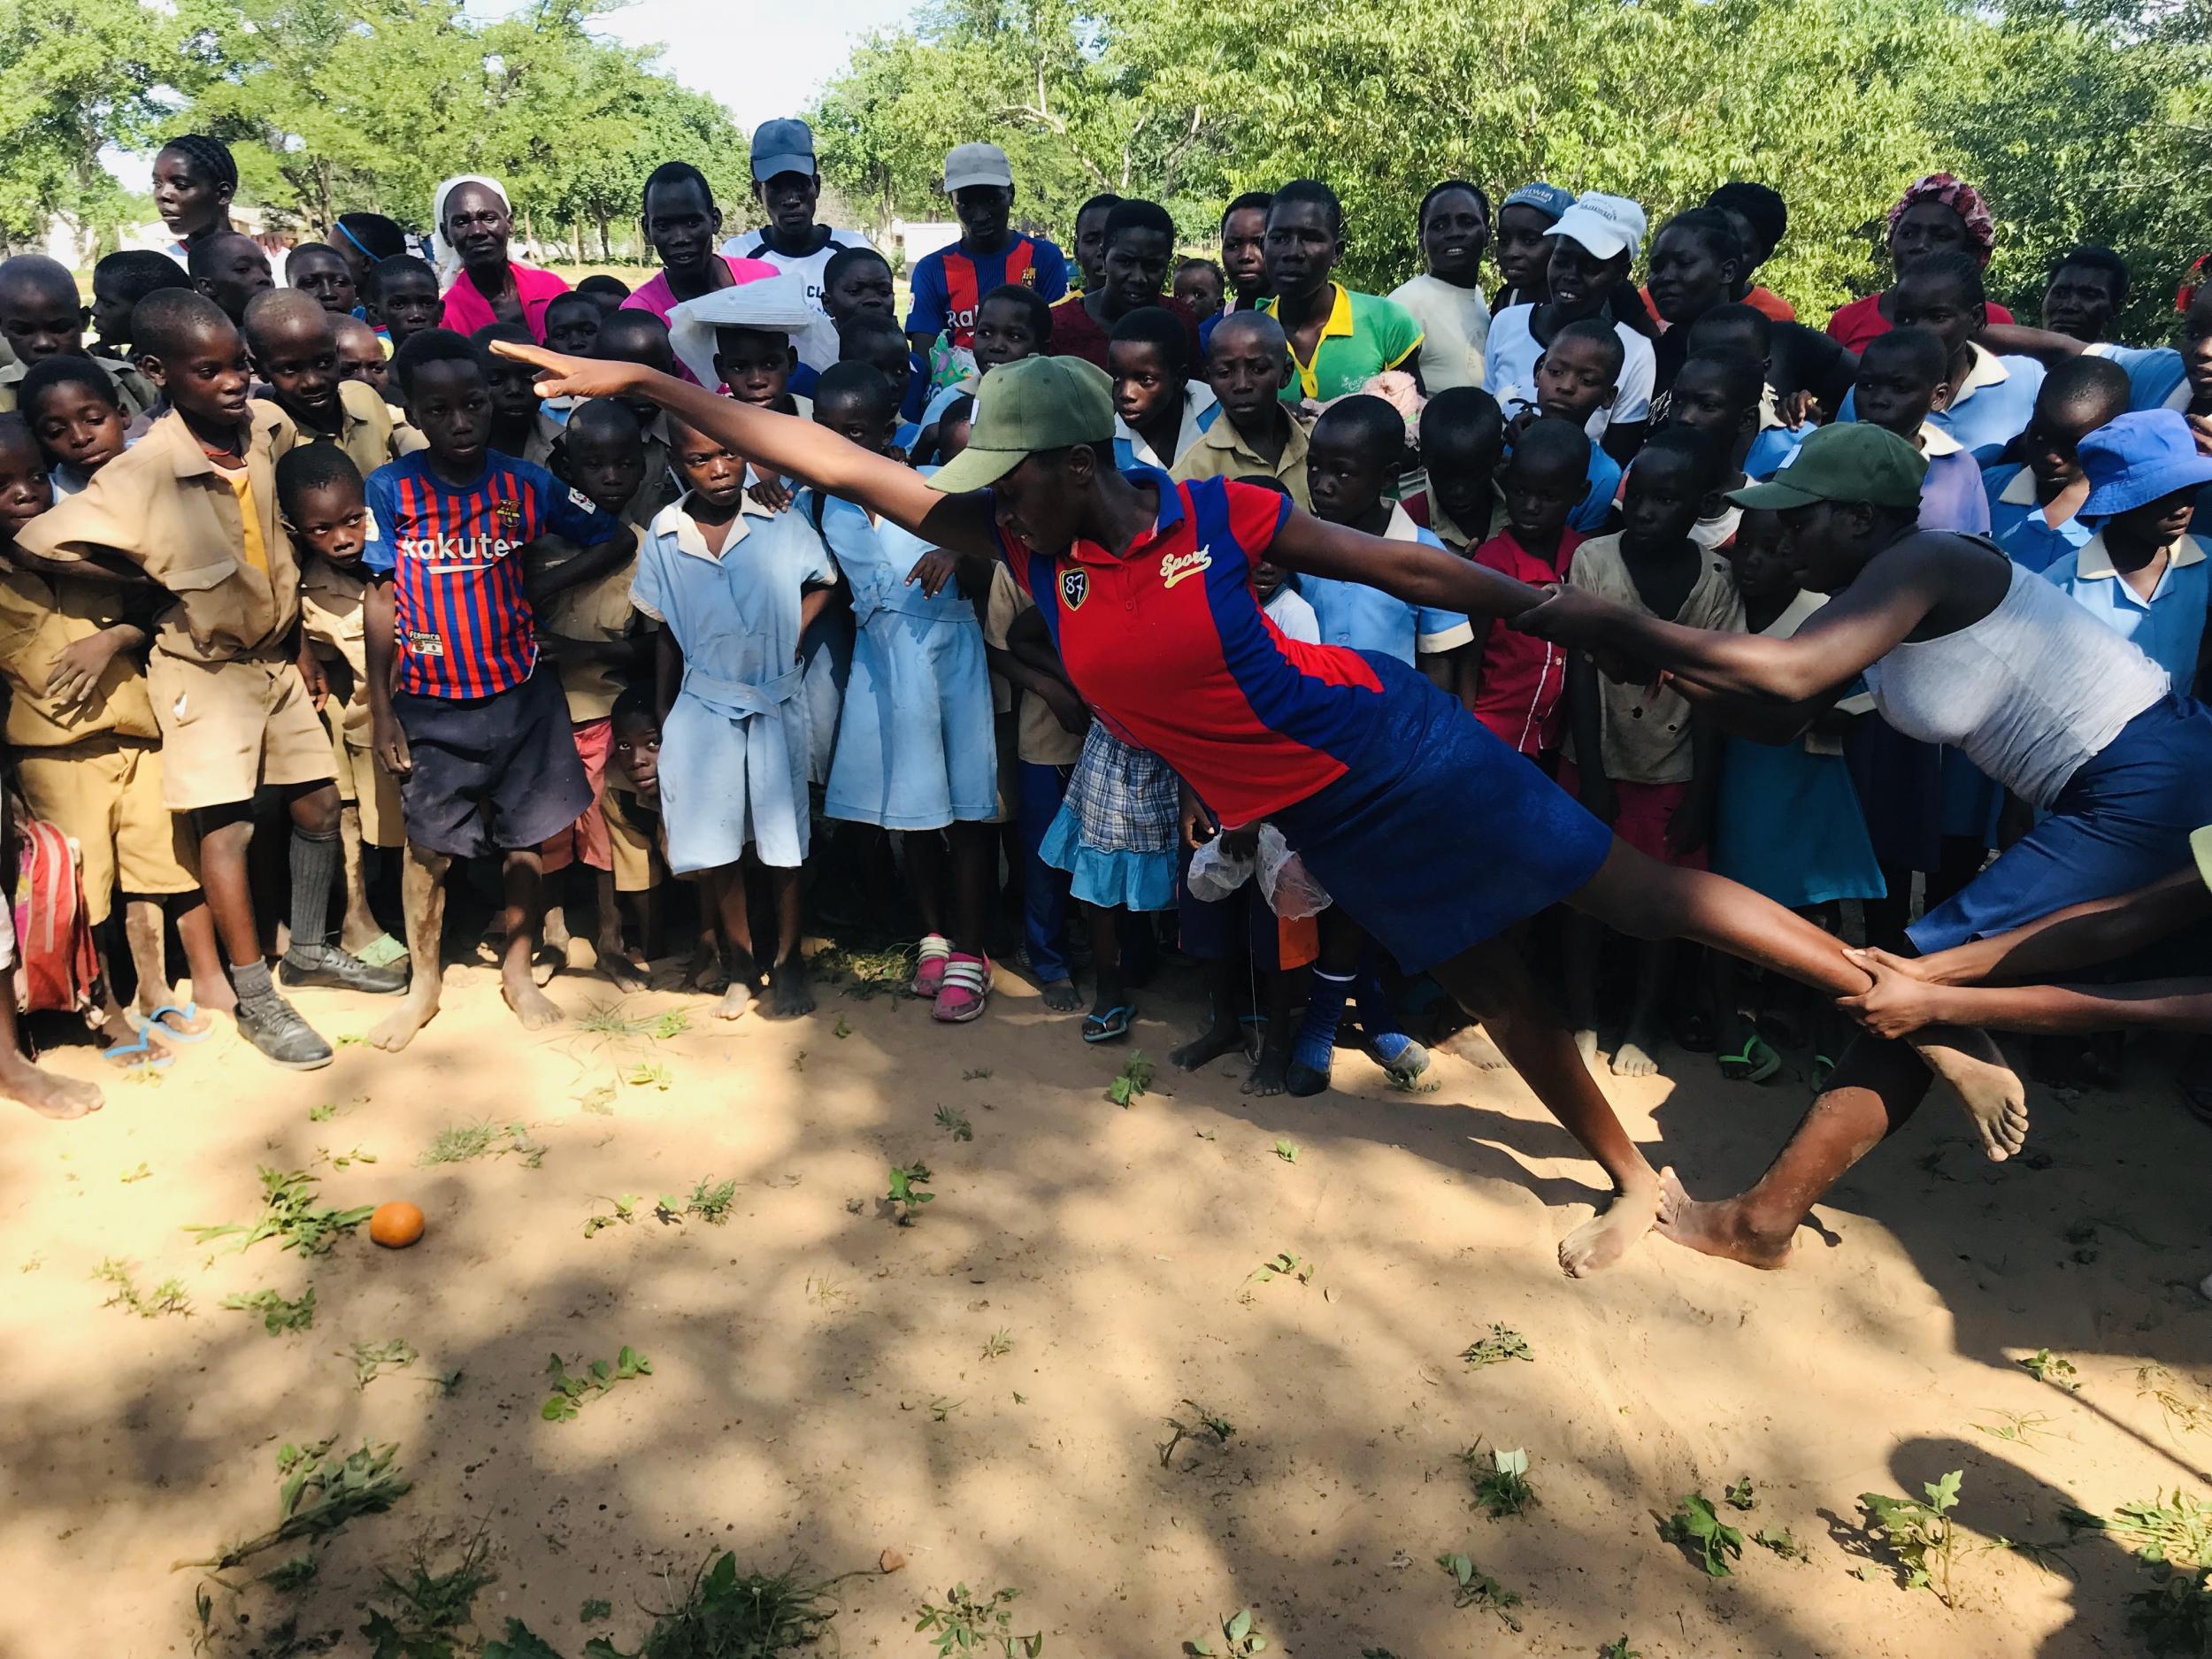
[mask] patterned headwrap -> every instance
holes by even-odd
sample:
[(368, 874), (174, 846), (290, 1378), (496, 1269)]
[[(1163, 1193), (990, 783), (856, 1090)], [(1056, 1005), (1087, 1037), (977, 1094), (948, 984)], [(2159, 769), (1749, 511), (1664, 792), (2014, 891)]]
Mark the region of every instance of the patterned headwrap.
[(1952, 209), (1962, 219), (1976, 262), (1986, 266), (1992, 256), (1994, 231), (1993, 218), (1979, 192), (1948, 172), (1939, 172), (1924, 176), (1907, 188), (1899, 203), (1889, 211), (1886, 220), (1892, 231), (1906, 211), (1922, 202), (1934, 200)]

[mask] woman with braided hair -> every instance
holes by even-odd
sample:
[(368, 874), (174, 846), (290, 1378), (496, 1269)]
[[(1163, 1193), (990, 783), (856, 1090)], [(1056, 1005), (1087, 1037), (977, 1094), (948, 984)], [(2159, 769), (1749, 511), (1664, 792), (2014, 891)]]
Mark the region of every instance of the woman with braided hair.
[(157, 211), (177, 242), (166, 251), (181, 265), (192, 248), (211, 237), (234, 229), (228, 211), (239, 181), (237, 165), (228, 147), (217, 138), (188, 133), (169, 140), (156, 157), (152, 172), (152, 188)]

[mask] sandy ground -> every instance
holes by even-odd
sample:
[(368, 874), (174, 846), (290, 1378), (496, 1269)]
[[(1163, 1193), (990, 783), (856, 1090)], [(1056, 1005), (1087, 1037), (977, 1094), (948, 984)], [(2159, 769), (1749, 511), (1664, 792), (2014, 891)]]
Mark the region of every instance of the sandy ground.
[[(1060, 1655), (1165, 1655), (1245, 1605), (1278, 1655), (1590, 1655), (1621, 1634), (1645, 1656), (2133, 1653), (2126, 1601), (2146, 1576), (2115, 1540), (2069, 1537), (2058, 1517), (2180, 1488), (2204, 1495), (2212, 1437), (2171, 1429), (2136, 1379), (2147, 1363), (2205, 1376), (2212, 1348), (2202, 1130), (2165, 1103), (2166, 1056), (2139, 1051), (2125, 1095), (2036, 1102), (2036, 1158), (1995, 1170), (1970, 1153), (1962, 1118), (1935, 1105), (1821, 1210), (1789, 1272), (1761, 1277), (1653, 1240), (1609, 1277), (1569, 1283), (1553, 1264), (1556, 1240), (1589, 1213), (1595, 1171), (1512, 1078), (1442, 1059), (1434, 1094), (1399, 1094), (1355, 1055), (1322, 1101), (1248, 1100), (1225, 1064), (1116, 1109), (1102, 1094), (1124, 1054), (1086, 1048), (1011, 976), (979, 1027), (934, 1028), (919, 1005), (827, 995), (811, 1019), (718, 1029), (701, 998), (646, 994), (629, 1010), (686, 1010), (692, 1027), (667, 1041), (517, 1033), (485, 969), (451, 968), (446, 1013), (403, 1057), (350, 1045), (319, 1075), (277, 1074), (227, 1032), (80, 1125), (8, 1115), (0, 1148), (1, 1653), (12, 1659), (187, 1653), (199, 1574), (169, 1570), (273, 1522), (280, 1440), (396, 1441), (413, 1491), (330, 1540), (303, 1594), (214, 1592), (217, 1653), (243, 1655), (289, 1611), (350, 1655), (377, 1572), (487, 1528), (499, 1578), (477, 1607), (488, 1634), (515, 1614), (568, 1655), (603, 1630), (634, 1647), (668, 1585), (724, 1548), (749, 1565), (871, 1569), (889, 1548), (911, 1564), (846, 1581), (835, 1629), (846, 1654), (926, 1655), (912, 1609), (954, 1582), (1020, 1589), (1019, 1621)], [(1709, 1193), (1747, 1179), (1796, 1116), (1803, 1088), (1725, 1086), (1705, 1061), (1667, 1053), (1677, 1082), (1607, 1083), (1634, 1133)], [(411, 1198), (430, 1216), (426, 1240), (396, 1254), (356, 1235), (323, 1257), (196, 1245), (180, 1228), (254, 1216), (257, 1164), (315, 1170), (334, 1204)], [(1904, 1491), (1961, 1468), (1972, 1534), (2065, 1546), (2062, 1571), (1995, 1549), (1962, 1558), (1957, 1610), (1904, 1587), (1858, 1526), (1857, 1494)], [(1748, 1473), (1758, 1495), (1744, 1527), (1787, 1526), (1812, 1552), (1805, 1565), (1749, 1547), (1735, 1577), (1710, 1581), (1657, 1533), (1656, 1515)], [(540, 1419), (546, 1357), (607, 1358), (627, 1343), (654, 1367), (562, 1425)], [(1460, 1451), (1525, 1448), (1540, 1504), (1521, 1519), (1477, 1512)], [(416, 1166), (440, 1128), (485, 1118), (527, 1122), (545, 1156)], [(91, 1275), (111, 1256), (188, 1287), (190, 1317), (134, 1317)], [(1436, 1555), (1461, 1550), (1522, 1600), (1517, 1636), (1486, 1609), (1456, 1609)], [(649, 1202), (710, 1175), (741, 1183), (726, 1225), (656, 1224)], [(313, 1330), (273, 1339), (224, 1294), (314, 1286)], [(879, 1213), (889, 1164), (930, 1164), (937, 1199), (905, 1229)], [(1135, 1045), (1157, 1058), (1189, 1032), (1191, 1000), (1156, 988)], [(1236, 1426), (1228, 1447), (1159, 1450), (1193, 1400)], [(1460, 1352), (1498, 1321), (1525, 1334), (1534, 1359), (1471, 1370)], [(357, 1389), (348, 1347), (401, 1338), (417, 1363)], [(302, 1003), (332, 1034), (366, 1031), (372, 1000), (308, 992)], [(2037, 1382), (2015, 1362), (2047, 1346), (2079, 1367), (2078, 1394)], [(583, 1236), (599, 1198), (644, 1194), (637, 1221)], [(570, 974), (552, 992), (573, 1013), (614, 1000), (605, 983)], [(1247, 1281), (1278, 1250), (1316, 1265), (1310, 1280)], [(2022, 1443), (1981, 1431), (2012, 1413), (2045, 1422)], [(932, 1120), (941, 1104), (967, 1114), (974, 1140), (957, 1142)], [(612, 1602), (612, 1618), (579, 1625), (588, 1598)], [(657, 1062), (669, 1086), (616, 1080)]]

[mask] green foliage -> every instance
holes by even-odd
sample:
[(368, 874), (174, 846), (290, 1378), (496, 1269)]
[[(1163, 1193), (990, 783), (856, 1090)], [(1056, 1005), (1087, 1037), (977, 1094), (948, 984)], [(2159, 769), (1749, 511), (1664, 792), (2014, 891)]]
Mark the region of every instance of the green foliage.
[(1763, 1529), (1753, 1535), (1752, 1541), (1784, 1559), (1803, 1564), (1810, 1561), (1809, 1550), (1785, 1527), (1770, 1527)]
[(738, 1183), (734, 1179), (718, 1183), (710, 1176), (699, 1178), (684, 1206), (684, 1214), (695, 1216), (710, 1225), (723, 1225), (728, 1221)]
[(1479, 1369), (1509, 1360), (1532, 1361), (1533, 1356), (1529, 1343), (1520, 1333), (1502, 1324), (1494, 1324), (1488, 1334), (1479, 1339), (1463, 1352), (1462, 1357), (1471, 1368)]
[(204, 73), (204, 59), (192, 41), (192, 8), (145, 6), (135, 0), (0, 0), (0, 237), (15, 245), (40, 243), (51, 213), (96, 234), (101, 252), (114, 249), (120, 227), (150, 213), (149, 203), (131, 197), (99, 163), (103, 145), (143, 149), (169, 111), (169, 88), (188, 91)]
[(2212, 1506), (2176, 1488), (2163, 1500), (2136, 1501), (2120, 1505), (2108, 1519), (2072, 1510), (2067, 1518), (2076, 1525), (2111, 1531), (2146, 1562), (2182, 1566), (2212, 1566)]
[(1288, 1252), (1278, 1252), (1248, 1275), (1240, 1294), (1240, 1301), (1248, 1303), (1254, 1300), (1255, 1287), (1281, 1277), (1291, 1277), (1302, 1285), (1309, 1285), (1317, 1270), (1317, 1264)]
[(1002, 1326), (993, 1332), (983, 1347), (980, 1357), (987, 1361), (1001, 1357), (1012, 1351), (1015, 1344), (1010, 1330)]
[(418, 1166), (426, 1167), (471, 1161), (490, 1156), (517, 1155), (529, 1169), (541, 1167), (547, 1148), (531, 1139), (526, 1124), (519, 1122), (498, 1125), (488, 1119), (449, 1126), (441, 1131), (416, 1160)]
[(541, 1417), (549, 1422), (571, 1421), (580, 1414), (582, 1405), (610, 1392), (615, 1385), (651, 1374), (650, 1360), (627, 1345), (623, 1345), (614, 1361), (591, 1361), (583, 1372), (572, 1375), (559, 1355), (550, 1355), (545, 1374), (553, 1391), (541, 1406)]
[(480, 1532), (467, 1547), (459, 1563), (442, 1574), (430, 1573), (427, 1561), (419, 1555), (404, 1580), (385, 1570), (372, 1598), (387, 1605), (372, 1609), (360, 1633), (373, 1640), (372, 1659), (457, 1659), (464, 1650), (455, 1640), (471, 1624), (475, 1598), (497, 1577), (485, 1564), (488, 1548), (487, 1536)]
[(1155, 1075), (1155, 1066), (1141, 1051), (1133, 1051), (1125, 1063), (1117, 1077), (1110, 1083), (1107, 1096), (1112, 1102), (1125, 1109), (1137, 1098), (1148, 1094)]
[(2039, 1381), (2048, 1383), (2069, 1392), (2078, 1392), (2080, 1387), (2077, 1369), (2071, 1362), (2046, 1348), (2039, 1349), (2033, 1355), (2019, 1361), (2019, 1364)]
[(1963, 1471), (1953, 1470), (1938, 1481), (1924, 1484), (1924, 1500), (1867, 1494), (1861, 1494), (1860, 1503), (1867, 1514), (1869, 1529), (1881, 1533), (1905, 1572), (1907, 1588), (1930, 1587), (1947, 1607), (1954, 1605), (1952, 1586), (1958, 1540), (1956, 1525), (1951, 1513), (1956, 1504)]
[(1691, 1550), (1703, 1571), (1712, 1578), (1732, 1576), (1730, 1560), (1742, 1557), (1743, 1533), (1721, 1521), (1712, 1503), (1700, 1493), (1682, 1495), (1673, 1514), (1662, 1524), (1661, 1537)]
[(122, 1306), (142, 1317), (150, 1319), (166, 1315), (190, 1316), (190, 1297), (180, 1280), (173, 1278), (164, 1280), (150, 1293), (142, 1292), (135, 1283), (133, 1263), (119, 1258), (104, 1257), (92, 1274), (94, 1280), (110, 1285), (113, 1291), (103, 1306)]
[(1185, 1645), (1187, 1652), (1194, 1655), (1217, 1656), (1221, 1659), (1240, 1659), (1268, 1651), (1271, 1643), (1256, 1629), (1256, 1609), (1246, 1608), (1218, 1618), (1218, 1639), (1210, 1633)]
[(591, 1598), (582, 1602), (578, 1617), (580, 1624), (593, 1624), (603, 1622), (611, 1617), (613, 1609), (612, 1603), (605, 1599)]
[(893, 1206), (897, 1225), (911, 1225), (923, 1205), (933, 1201), (935, 1194), (925, 1189), (923, 1185), (933, 1178), (926, 1164), (918, 1162), (910, 1166), (894, 1166), (890, 1169), (887, 1202)]
[(261, 1580), (280, 1594), (290, 1594), (301, 1589), (319, 1577), (319, 1560), (311, 1552), (290, 1558), (258, 1576)]
[(2130, 1625), (2144, 1636), (2147, 1647), (2154, 1655), (2173, 1655), (2181, 1659), (2200, 1659), (2212, 1651), (2212, 1569), (2200, 1567), (2192, 1571), (2160, 1563), (2153, 1567), (2153, 1585), (2131, 1595)]
[(1630, 1647), (1628, 1639), (1624, 1633), (1614, 1641), (1601, 1645), (1597, 1659), (1642, 1659), (1641, 1652)]
[(1486, 1460), (1478, 1443), (1458, 1455), (1475, 1483), (1475, 1502), (1493, 1518), (1523, 1515), (1538, 1499), (1526, 1476), (1528, 1459), (1525, 1449), (1494, 1449)]
[(294, 1333), (312, 1328), (316, 1309), (316, 1293), (311, 1286), (296, 1301), (288, 1301), (273, 1289), (264, 1289), (247, 1294), (234, 1294), (225, 1297), (220, 1305), (226, 1310), (262, 1314), (267, 1335), (274, 1336)]
[(203, 1567), (227, 1570), (280, 1544), (328, 1535), (358, 1516), (384, 1512), (410, 1490), (411, 1483), (394, 1467), (397, 1446), (364, 1444), (340, 1460), (329, 1456), (335, 1437), (303, 1447), (286, 1442), (276, 1455), (280, 1480), (278, 1524), (267, 1532), (231, 1547), (215, 1557), (175, 1563), (177, 1568)]
[(349, 1356), (354, 1369), (357, 1389), (365, 1391), (371, 1382), (388, 1370), (397, 1370), (411, 1364), (419, 1355), (406, 1340), (396, 1339), (380, 1344), (357, 1341), (351, 1345)]
[(1273, 1149), (1276, 1156), (1286, 1163), (1295, 1164), (1300, 1157), (1301, 1148), (1294, 1142), (1286, 1139), (1279, 1139), (1274, 1144)]
[[(904, 997), (910, 987), (917, 958), (918, 941), (909, 941), (874, 950), (833, 943), (817, 953), (809, 963), (810, 972), (824, 983), (841, 981), (844, 995), (864, 1001), (880, 995)], [(841, 177), (839, 188), (849, 190), (850, 187)], [(829, 165), (825, 157), (821, 162), (826, 170)]]
[(1455, 1609), (1485, 1608), (1495, 1613), (1508, 1627), (1518, 1632), (1522, 1626), (1509, 1611), (1522, 1601), (1519, 1594), (1503, 1589), (1497, 1580), (1481, 1572), (1470, 1557), (1463, 1554), (1444, 1554), (1436, 1558), (1453, 1583)]
[(1045, 1649), (1042, 1632), (1025, 1636), (1014, 1633), (1012, 1607), (1020, 1594), (1017, 1589), (1001, 1587), (987, 1600), (979, 1600), (962, 1583), (949, 1590), (941, 1602), (925, 1602), (918, 1610), (917, 1632), (933, 1634), (935, 1649), (940, 1655), (979, 1654), (995, 1648), (1006, 1659), (1032, 1659)]
[(280, 1171), (264, 1165), (257, 1167), (265, 1194), (265, 1212), (256, 1222), (185, 1227), (203, 1245), (220, 1238), (238, 1237), (233, 1251), (242, 1251), (269, 1238), (278, 1239), (282, 1248), (310, 1256), (326, 1254), (339, 1240), (368, 1220), (373, 1212), (373, 1205), (342, 1210), (314, 1204), (319, 1183), (304, 1171)]
[(933, 1118), (937, 1125), (949, 1133), (955, 1141), (972, 1141), (974, 1137), (972, 1121), (965, 1114), (948, 1106), (940, 1105), (936, 1110)]
[(1165, 1419), (1172, 1432), (1170, 1440), (1161, 1447), (1161, 1466), (1170, 1468), (1174, 1452), (1182, 1441), (1188, 1438), (1194, 1445), (1202, 1443), (1200, 1436), (1211, 1441), (1216, 1449), (1225, 1448), (1236, 1433), (1235, 1425), (1226, 1418), (1211, 1411), (1196, 1401), (1187, 1398), (1181, 1402), (1190, 1408), (1196, 1418), (1195, 1424), (1187, 1424), (1178, 1417)]
[(1752, 1480), (1747, 1474), (1724, 1489), (1724, 1499), (1731, 1507), (1747, 1512), (1755, 1508), (1756, 1502)]
[(2137, 1378), (2139, 1395), (2152, 1398), (2160, 1407), (2168, 1429), (2177, 1437), (2184, 1433), (2212, 1433), (2212, 1392), (2193, 1380), (2178, 1375), (2162, 1365), (2153, 1363), (2138, 1368)]
[(611, 1206), (604, 1213), (595, 1210), (587, 1219), (583, 1228), (583, 1236), (589, 1240), (600, 1232), (618, 1225), (628, 1225), (634, 1224), (637, 1206), (642, 1202), (642, 1195), (633, 1194), (595, 1201)]

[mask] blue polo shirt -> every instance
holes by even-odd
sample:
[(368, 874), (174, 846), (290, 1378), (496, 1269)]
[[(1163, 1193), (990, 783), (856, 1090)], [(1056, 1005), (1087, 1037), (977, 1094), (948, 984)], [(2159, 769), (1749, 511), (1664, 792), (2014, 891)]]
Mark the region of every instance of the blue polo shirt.
[(1794, 431), (1785, 424), (1766, 427), (1756, 434), (1747, 454), (1744, 467), (1747, 476), (1755, 480), (1765, 480), (1793, 461), (1807, 436), (1817, 427), (1809, 422)]
[(2033, 572), (2044, 572), (2059, 558), (2084, 546), (2092, 537), (2092, 530), (2077, 517), (2069, 518), (2055, 529), (2048, 525), (2037, 497), (2035, 475), (2020, 464), (2008, 464), (1985, 470), (1983, 476), (1989, 503), (1991, 536), (2016, 565)]
[(2212, 565), (2195, 537), (2185, 534), (2173, 545), (2168, 564), (2148, 601), (2144, 599), (2116, 572), (2100, 534), (2074, 551), (2063, 555), (2041, 573), (2114, 631), (2130, 640), (2167, 672), (2176, 691), (2185, 695), (2193, 682), (2212, 591)]
[[(1473, 640), (1472, 629), (1466, 615), (1415, 605), (1367, 584), (1302, 574), (1299, 578), (1300, 591), (1315, 612), (1324, 643), (1356, 650), (1380, 652), (1413, 666), (1418, 655), (1446, 652)], [(1414, 541), (1440, 549), (1445, 545), (1432, 531), (1416, 525), (1399, 504), (1394, 503), (1385, 539)]]
[[(2042, 364), (2021, 356), (1998, 356), (1974, 343), (1972, 365), (1947, 409), (1931, 413), (1929, 422), (1952, 437), (1979, 463), (1991, 464), (2028, 425), (2046, 373)], [(1837, 418), (1840, 420), (1856, 420), (1855, 391), (1847, 395)]]
[(2130, 409), (2137, 411), (2164, 408), (2185, 411), (2192, 398), (2180, 352), (2170, 347), (2142, 348), (2101, 342), (2089, 347), (2085, 355), (2103, 357), (2117, 364), (2127, 373), (2130, 384)]

